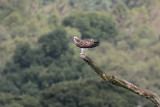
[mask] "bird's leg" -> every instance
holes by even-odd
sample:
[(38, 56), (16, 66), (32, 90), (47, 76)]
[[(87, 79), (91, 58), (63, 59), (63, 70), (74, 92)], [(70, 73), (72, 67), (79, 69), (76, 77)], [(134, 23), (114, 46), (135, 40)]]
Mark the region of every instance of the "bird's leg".
[(83, 54), (84, 49), (82, 47), (81, 50), (80, 54)]

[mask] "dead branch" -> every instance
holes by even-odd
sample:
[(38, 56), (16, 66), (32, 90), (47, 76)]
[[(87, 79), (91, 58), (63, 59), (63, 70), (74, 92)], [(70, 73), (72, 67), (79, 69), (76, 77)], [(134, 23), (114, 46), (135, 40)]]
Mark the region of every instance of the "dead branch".
[(113, 84), (117, 86), (120, 86), (129, 90), (132, 92), (133, 92), (150, 100), (154, 103), (159, 107), (160, 107), (160, 100), (159, 96), (155, 93), (151, 91), (144, 89), (142, 89), (127, 81), (123, 79), (121, 79), (115, 76), (111, 76), (104, 73), (100, 68), (96, 66), (92, 60), (88, 57), (82, 54), (80, 54), (80, 56), (93, 70), (104, 80)]

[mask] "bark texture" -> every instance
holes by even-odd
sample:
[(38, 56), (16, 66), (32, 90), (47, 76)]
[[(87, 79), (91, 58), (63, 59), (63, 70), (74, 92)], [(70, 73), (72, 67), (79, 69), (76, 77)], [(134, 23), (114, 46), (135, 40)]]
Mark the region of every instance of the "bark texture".
[(96, 66), (92, 60), (88, 57), (82, 54), (80, 54), (80, 57), (94, 70), (102, 79), (115, 85), (118, 86), (125, 88), (131, 91), (132, 92), (144, 97), (150, 100), (154, 103), (159, 107), (160, 107), (160, 97), (155, 93), (151, 91), (137, 87), (137, 86), (123, 79), (121, 79), (115, 76), (111, 76), (104, 73), (100, 68)]

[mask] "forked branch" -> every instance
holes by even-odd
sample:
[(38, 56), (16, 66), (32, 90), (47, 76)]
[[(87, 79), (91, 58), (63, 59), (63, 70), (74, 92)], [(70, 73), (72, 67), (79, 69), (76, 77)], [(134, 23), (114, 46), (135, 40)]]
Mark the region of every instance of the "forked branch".
[(93, 70), (104, 80), (113, 84), (117, 86), (120, 86), (129, 90), (132, 92), (133, 92), (150, 100), (154, 103), (159, 107), (160, 107), (160, 100), (159, 96), (155, 93), (151, 91), (144, 89), (142, 89), (127, 81), (123, 79), (121, 79), (115, 76), (111, 76), (104, 73), (100, 68), (96, 66), (92, 60), (88, 57), (82, 54), (80, 54), (80, 56)]

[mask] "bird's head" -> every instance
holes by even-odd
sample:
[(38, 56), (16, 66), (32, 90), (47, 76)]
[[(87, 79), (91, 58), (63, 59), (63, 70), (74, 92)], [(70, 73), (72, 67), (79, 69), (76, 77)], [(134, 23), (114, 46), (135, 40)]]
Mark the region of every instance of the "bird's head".
[(74, 35), (73, 39), (75, 43), (78, 43), (80, 40), (76, 37)]

